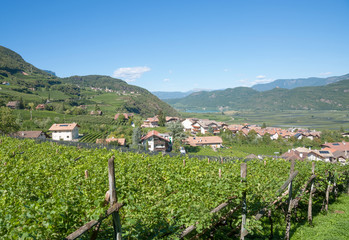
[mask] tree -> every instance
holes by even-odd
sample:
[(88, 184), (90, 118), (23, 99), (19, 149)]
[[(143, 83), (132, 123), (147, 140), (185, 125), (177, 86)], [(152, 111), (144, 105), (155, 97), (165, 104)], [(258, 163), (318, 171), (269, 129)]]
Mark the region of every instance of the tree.
[(180, 144), (186, 137), (186, 135), (183, 129), (183, 125), (179, 122), (170, 122), (172, 123), (168, 123), (167, 126), (168, 130), (169, 130), (174, 142), (178, 141)]
[(34, 108), (34, 103), (30, 102), (32, 103), (28, 103), (28, 106), (30, 110), (30, 120), (32, 120), (32, 111)]
[(166, 117), (161, 109), (160, 111), (159, 109), (158, 116), (158, 124), (160, 127), (164, 127), (166, 123)]
[(264, 129), (267, 127), (266, 123), (263, 123), (261, 128)]
[(24, 103), (23, 99), (24, 98), (20, 97), (19, 104), (18, 108), (20, 109), (24, 109), (24, 105), (25, 107)]
[(133, 129), (132, 139), (132, 143), (131, 148), (138, 149), (140, 148), (141, 135), (142, 135), (141, 129), (138, 127), (137, 127)]
[(13, 114), (12, 110), (6, 107), (1, 107), (0, 110), (0, 132), (3, 134), (7, 134), (11, 133), (16, 132), (19, 130), (19, 126), (16, 122), (16, 120)]

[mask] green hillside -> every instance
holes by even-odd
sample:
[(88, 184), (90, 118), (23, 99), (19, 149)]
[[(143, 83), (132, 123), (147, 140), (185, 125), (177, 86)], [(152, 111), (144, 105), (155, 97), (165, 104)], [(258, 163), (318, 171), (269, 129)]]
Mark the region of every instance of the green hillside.
[(187, 97), (179, 99), (165, 100), (174, 107), (181, 110), (218, 110), (224, 108), (224, 110), (349, 110), (349, 79), (345, 80), (330, 84), (325, 86), (296, 88), (291, 90), (279, 88), (263, 92), (259, 92), (250, 88), (244, 87), (208, 92), (200, 92), (194, 93)]
[(35, 67), (27, 62), (18, 54), (7, 48), (0, 46), (0, 84), (0, 106), (5, 104), (9, 101), (22, 100), (25, 105), (32, 103), (35, 105), (41, 103), (47, 103), (52, 110), (56, 110), (60, 108), (60, 111), (68, 110), (73, 107), (81, 105), (86, 105), (88, 110), (93, 110), (97, 107), (106, 114), (111, 116), (118, 112), (130, 112), (146, 116), (152, 116), (156, 114), (161, 110), (168, 115), (178, 116), (178, 113), (171, 107), (162, 101), (145, 89), (128, 84), (124, 81), (107, 76), (94, 75), (84, 76), (74, 76), (66, 78), (59, 78)]

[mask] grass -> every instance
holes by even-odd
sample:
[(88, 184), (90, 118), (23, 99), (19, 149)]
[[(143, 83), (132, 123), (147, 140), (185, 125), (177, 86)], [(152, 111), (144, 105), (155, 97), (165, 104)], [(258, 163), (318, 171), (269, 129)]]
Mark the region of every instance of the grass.
[(291, 239), (294, 240), (300, 239), (315, 240), (342, 240), (349, 239), (349, 195), (343, 194), (334, 203), (329, 206), (329, 212), (326, 214), (321, 214), (321, 213), (313, 218), (313, 227), (307, 224), (302, 226), (298, 227), (292, 235)]

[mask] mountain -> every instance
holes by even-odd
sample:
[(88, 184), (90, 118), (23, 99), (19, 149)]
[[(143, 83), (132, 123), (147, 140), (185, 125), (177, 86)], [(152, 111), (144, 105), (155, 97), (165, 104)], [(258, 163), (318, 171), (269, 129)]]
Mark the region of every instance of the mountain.
[[(166, 114), (172, 116), (176, 116), (179, 114), (173, 108), (145, 89), (137, 86), (131, 85), (122, 80), (110, 77), (111, 76), (95, 75), (89, 75), (87, 76), (74, 76), (60, 79), (63, 83), (76, 85), (80, 87), (90, 88), (98, 88), (102, 91), (109, 92), (109, 95), (117, 96), (117, 101), (122, 101), (122, 105), (120, 106), (119, 111), (130, 112), (148, 116), (157, 114), (161, 110)], [(102, 100), (103, 104), (108, 104), (111, 98), (108, 97)]]
[(176, 92), (157, 91), (153, 91), (152, 93), (160, 99), (169, 99), (182, 98), (188, 96), (192, 93), (195, 91), (181, 92), (178, 91)]
[(224, 108), (231, 110), (316, 110), (349, 110), (349, 76), (347, 79), (324, 86), (309, 87), (305, 87), (290, 89), (276, 88), (272, 90), (261, 92), (255, 90), (251, 88), (241, 87), (217, 91), (194, 93), (184, 98), (166, 100), (169, 104), (178, 109), (185, 110), (200, 110), (205, 109), (216, 110)]
[(112, 115), (118, 112), (130, 112), (139, 114), (143, 116), (153, 116), (161, 110), (167, 115), (174, 116), (178, 116), (178, 112), (166, 103), (162, 101), (147, 90), (137, 86), (129, 85), (124, 81), (107, 76), (94, 75), (84, 76), (74, 76), (66, 78), (60, 78), (53, 75), (51, 71), (47, 72), (38, 68), (27, 62), (17, 53), (7, 48), (0, 46), (0, 81), (9, 83), (5, 85), (1, 85), (0, 94), (0, 106), (5, 104), (8, 101), (21, 99), (26, 103), (33, 102), (34, 104), (45, 103), (48, 99), (52, 107), (62, 106), (62, 102), (66, 103), (65, 108), (81, 105), (87, 105), (90, 109), (94, 109), (97, 104), (103, 112)]
[(280, 88), (291, 89), (299, 87), (314, 86), (322, 86), (339, 81), (344, 80), (349, 78), (349, 74), (345, 74), (347, 75), (339, 76), (335, 76), (326, 78), (322, 78), (312, 77), (308, 78), (288, 79), (279, 79), (269, 83), (261, 84), (257, 84), (251, 87), (255, 90), (260, 91), (266, 91), (271, 90), (275, 88)]
[(9, 77), (18, 73), (23, 74), (22, 71), (26, 74), (33, 74), (33, 75), (37, 74), (41, 75), (45, 77), (49, 76), (49, 74), (42, 70), (41, 70), (26, 62), (23, 59), (20, 55), (13, 51), (9, 49), (2, 46), (0, 46), (0, 79), (7, 77)]
[(48, 70), (42, 70), (54, 76), (57, 76), (55, 72)]

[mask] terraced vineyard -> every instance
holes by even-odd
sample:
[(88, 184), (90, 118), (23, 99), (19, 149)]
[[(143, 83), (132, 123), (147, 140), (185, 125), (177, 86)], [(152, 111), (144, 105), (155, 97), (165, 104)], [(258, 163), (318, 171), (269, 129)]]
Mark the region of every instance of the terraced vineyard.
[(82, 137), (79, 141), (79, 142), (88, 143), (96, 143), (97, 138), (98, 139), (105, 138), (106, 136), (105, 134), (101, 133), (93, 133), (91, 134), (87, 134)]
[[(195, 234), (201, 234), (205, 229), (209, 229), (208, 234), (213, 231), (215, 238), (222, 239), (239, 227), (242, 212), (238, 211), (220, 225), (213, 224), (241, 203), (242, 192), (247, 191), (247, 228), (251, 237), (264, 238), (269, 234), (269, 221), (254, 221), (254, 214), (281, 195), (276, 191), (289, 177), (290, 163), (283, 160), (249, 161), (247, 165), (247, 186), (241, 185), (240, 168), (241, 162), (227, 163), (212, 162), (184, 157), (150, 156), (145, 154), (123, 153), (101, 149), (92, 150), (67, 147), (47, 142), (38, 144), (31, 140), (23, 140), (1, 137), (0, 152), (0, 234), (4, 239), (61, 239), (91, 220), (96, 219), (109, 207), (104, 204), (104, 196), (108, 188), (107, 160), (114, 154), (115, 158), (116, 184), (118, 201), (125, 204), (120, 213), (124, 239), (149, 239), (178, 238), (185, 228), (192, 225), (196, 227)], [(322, 201), (329, 179), (327, 172), (332, 172), (331, 179), (336, 181), (339, 191), (347, 179), (348, 166), (320, 163), (316, 164), (316, 184), (315, 205)], [(294, 195), (298, 194), (303, 185), (312, 174), (310, 162), (297, 162), (295, 170), (300, 171), (293, 183)], [(273, 210), (275, 236), (282, 236), (284, 229), (284, 216), (282, 211)], [(110, 220), (103, 222), (99, 236), (103, 239), (109, 239), (112, 234), (112, 225)], [(212, 209), (229, 200), (228, 206), (218, 213), (210, 213)], [(298, 209), (306, 208), (308, 200), (306, 196), (298, 204)], [(279, 209), (286, 209), (285, 196), (280, 201)], [(297, 218), (303, 218), (304, 214), (299, 210)], [(89, 177), (85, 178), (85, 170), (89, 171)], [(89, 238), (88, 233), (81, 238)]]

